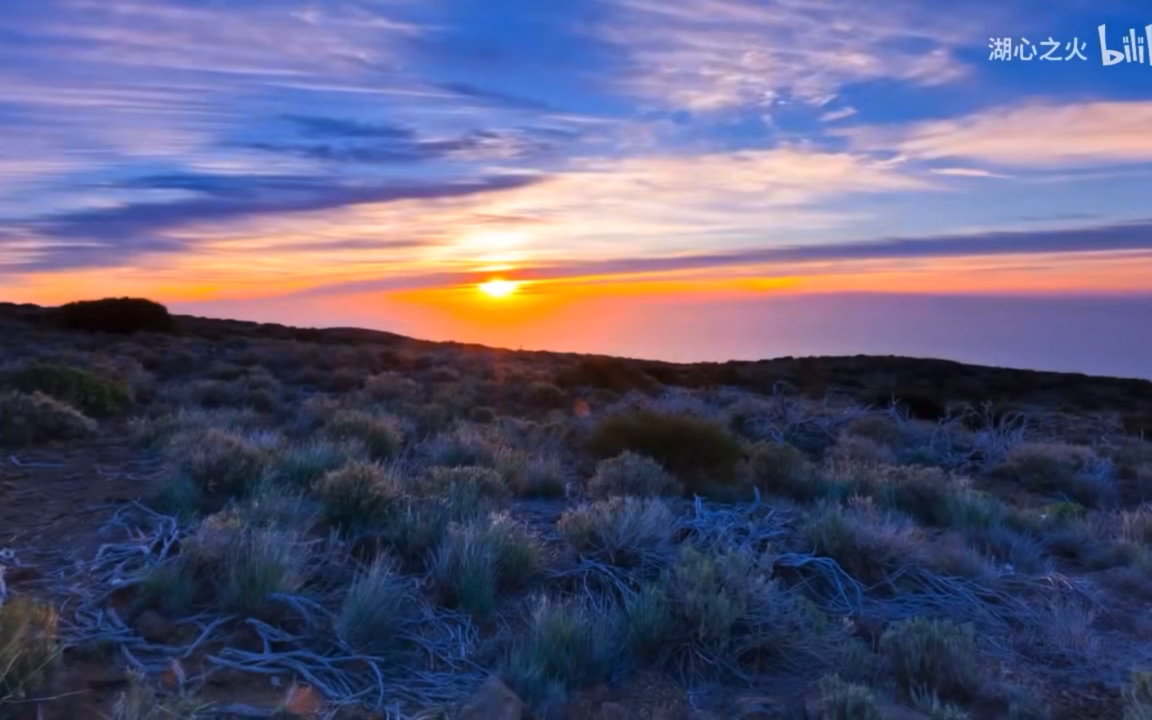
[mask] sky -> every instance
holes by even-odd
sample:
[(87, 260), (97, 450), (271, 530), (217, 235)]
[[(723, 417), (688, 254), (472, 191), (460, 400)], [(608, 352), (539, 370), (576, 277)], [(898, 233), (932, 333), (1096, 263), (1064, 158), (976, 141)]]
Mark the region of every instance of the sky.
[(110, 295), (147, 296), (182, 312), (306, 325), (374, 327), (432, 339), (694, 361), (818, 354), (895, 353), (1025, 367), (1152, 377), (1152, 27), (1152, 7), (1141, 0), (977, 0), (949, 5), (924, 0), (354, 0), (4, 0), (0, 40), (0, 300), (49, 304)]

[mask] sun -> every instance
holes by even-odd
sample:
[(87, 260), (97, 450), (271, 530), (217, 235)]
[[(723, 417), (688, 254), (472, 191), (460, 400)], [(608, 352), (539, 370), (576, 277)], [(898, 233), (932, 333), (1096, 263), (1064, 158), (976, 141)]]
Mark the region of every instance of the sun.
[(503, 298), (507, 297), (516, 291), (519, 287), (521, 283), (514, 281), (510, 281), (498, 278), (495, 278), (478, 285), (478, 289), (485, 294), (494, 298)]

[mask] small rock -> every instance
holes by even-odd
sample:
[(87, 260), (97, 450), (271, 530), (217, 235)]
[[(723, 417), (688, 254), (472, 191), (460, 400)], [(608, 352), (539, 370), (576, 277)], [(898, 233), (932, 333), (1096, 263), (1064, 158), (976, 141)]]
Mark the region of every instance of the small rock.
[(176, 626), (157, 611), (149, 609), (144, 611), (137, 616), (132, 625), (135, 632), (150, 643), (165, 643), (171, 640), (176, 634)]
[(521, 720), (527, 715), (527, 707), (519, 697), (497, 676), (491, 676), (476, 692), (458, 716), (458, 720)]

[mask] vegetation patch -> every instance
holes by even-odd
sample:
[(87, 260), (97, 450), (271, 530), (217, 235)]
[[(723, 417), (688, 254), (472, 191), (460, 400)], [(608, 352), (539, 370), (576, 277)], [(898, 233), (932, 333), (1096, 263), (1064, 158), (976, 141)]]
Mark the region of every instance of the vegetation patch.
[(65, 329), (122, 334), (131, 334), (139, 332), (170, 333), (175, 329), (175, 323), (166, 307), (156, 302), (140, 298), (121, 297), (68, 303), (57, 309), (55, 315), (56, 322)]
[(682, 489), (676, 479), (657, 462), (648, 457), (627, 451), (617, 456), (597, 463), (595, 475), (588, 481), (588, 491), (591, 496), (597, 498), (606, 498), (614, 495), (644, 497), (652, 497), (676, 495), (681, 493)]
[(29, 394), (9, 391), (0, 391), (0, 446), (21, 446), (61, 440), (77, 439), (90, 436), (96, 432), (97, 427), (95, 422), (70, 406), (38, 392)]
[(705, 493), (713, 486), (730, 486), (737, 483), (737, 465), (744, 454), (739, 442), (721, 425), (694, 417), (645, 411), (606, 417), (596, 425), (588, 441), (588, 447), (594, 455), (604, 458), (614, 457), (629, 451), (650, 457), (676, 476), (690, 492)]
[(403, 488), (401, 480), (388, 468), (377, 463), (354, 462), (327, 473), (315, 485), (324, 518), (335, 527), (347, 533), (355, 533), (383, 523), (402, 506)]
[(889, 664), (895, 680), (906, 693), (932, 692), (946, 699), (966, 702), (975, 699), (984, 687), (985, 680), (973, 625), (958, 625), (950, 620), (916, 617), (893, 624), (882, 636), (879, 643), (880, 653)]
[(26, 393), (39, 392), (72, 406), (92, 417), (107, 417), (123, 411), (131, 404), (131, 394), (126, 385), (105, 379), (84, 370), (53, 364), (33, 364), (0, 375), (0, 386)]
[(0, 605), (0, 710), (7, 703), (25, 699), (37, 690), (58, 658), (59, 650), (57, 635), (57, 615), (52, 607), (40, 604), (24, 597), (15, 597)]

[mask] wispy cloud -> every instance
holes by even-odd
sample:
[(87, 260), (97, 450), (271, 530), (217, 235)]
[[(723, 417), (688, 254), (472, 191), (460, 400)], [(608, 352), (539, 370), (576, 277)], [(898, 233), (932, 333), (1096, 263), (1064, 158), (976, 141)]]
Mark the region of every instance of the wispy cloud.
[(862, 149), (891, 149), (915, 159), (964, 159), (980, 161), (996, 166), (1043, 167), (1152, 162), (1152, 102), (1129, 102), (1094, 102), (1065, 104), (1039, 103), (988, 109), (966, 116), (902, 126), (854, 128), (840, 131)]
[[(520, 175), (496, 176), (471, 181), (414, 183), (365, 186), (334, 185), (317, 179), (250, 177), (244, 178), (248, 193), (221, 192), (224, 188), (235, 187), (236, 178), (202, 175), (148, 177), (137, 183), (157, 188), (178, 188), (195, 191), (196, 196), (173, 202), (139, 202), (110, 207), (76, 211), (33, 219), (4, 231), (13, 243), (18, 240), (34, 254), (6, 269), (27, 271), (124, 264), (142, 255), (194, 251), (198, 241), (186, 232), (190, 228), (267, 216), (275, 217), (408, 201), (435, 201), (509, 190), (539, 182), (539, 177)], [(206, 228), (203, 235), (213, 235)]]
[[(1041, 265), (1053, 262), (1053, 257), (1081, 254), (1135, 253), (1134, 260), (1146, 264), (1152, 260), (1152, 220), (1141, 222), (1060, 230), (1005, 232), (914, 238), (888, 238), (862, 242), (817, 244), (765, 247), (720, 254), (688, 254), (627, 259), (571, 260), (526, 266), (510, 271), (509, 276), (521, 280), (555, 280), (688, 272), (711, 272), (739, 268), (759, 269), (769, 275), (785, 275), (804, 272), (804, 265), (821, 262), (824, 272), (836, 272), (834, 264), (855, 261), (909, 261), (948, 258), (973, 258), (1003, 256), (1034, 256)], [(488, 276), (487, 272), (469, 271), (405, 276), (327, 285), (306, 290), (300, 294), (334, 294), (429, 287), (474, 283)], [(858, 269), (845, 267), (841, 271), (848, 272)]]
[(648, 0), (614, 0), (618, 12), (602, 31), (603, 37), (620, 45), (633, 59), (624, 86), (656, 103), (700, 111), (766, 106), (784, 96), (820, 106), (837, 95), (844, 84), (886, 78), (924, 85), (946, 83), (963, 75), (965, 67), (953, 58), (952, 47), (973, 37), (972, 26), (951, 12), (947, 18), (916, 3), (900, 1), (877, 5), (839, 0), (785, 0), (768, 4), (754, 0), (687, 0), (671, 3)]

